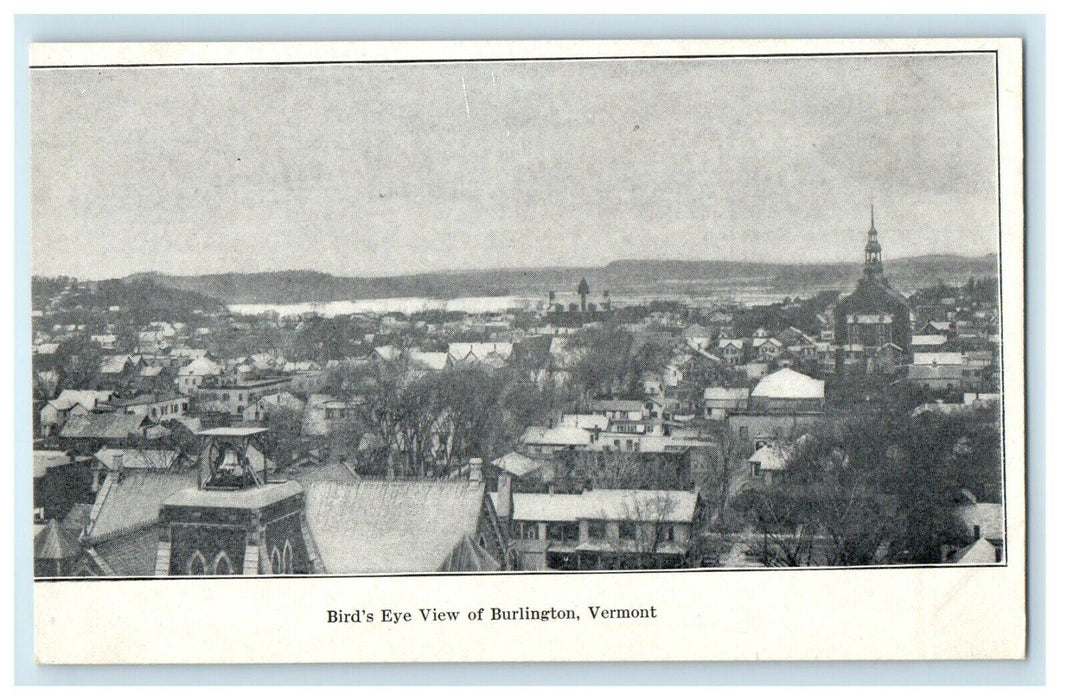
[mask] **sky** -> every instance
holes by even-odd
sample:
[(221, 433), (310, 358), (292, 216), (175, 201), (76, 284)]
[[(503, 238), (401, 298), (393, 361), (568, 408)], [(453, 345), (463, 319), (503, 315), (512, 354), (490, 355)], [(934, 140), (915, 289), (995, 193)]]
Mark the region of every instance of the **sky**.
[(99, 279), (149, 271), (182, 274), (308, 269), (343, 275), (377, 276), (460, 269), (601, 265), (617, 259), (719, 259), (776, 262), (860, 261), (873, 202), (885, 258), (933, 253), (986, 254), (997, 251), (997, 181), (995, 64), (991, 55), (962, 55), (245, 66), (34, 69), (31, 76), (31, 250), (33, 274)]

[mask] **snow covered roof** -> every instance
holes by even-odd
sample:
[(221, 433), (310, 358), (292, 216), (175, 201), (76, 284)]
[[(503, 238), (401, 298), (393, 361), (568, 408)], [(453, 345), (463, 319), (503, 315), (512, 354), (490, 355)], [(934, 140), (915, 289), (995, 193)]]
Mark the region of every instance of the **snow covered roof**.
[(824, 381), (814, 379), (789, 368), (783, 368), (761, 379), (752, 392), (753, 397), (797, 399), (824, 399)]
[(697, 502), (697, 494), (687, 491), (631, 490), (622, 489), (595, 489), (579, 494), (513, 494), (513, 520), (552, 522), (573, 522), (579, 520), (605, 520), (647, 522), (689, 522), (694, 518)]

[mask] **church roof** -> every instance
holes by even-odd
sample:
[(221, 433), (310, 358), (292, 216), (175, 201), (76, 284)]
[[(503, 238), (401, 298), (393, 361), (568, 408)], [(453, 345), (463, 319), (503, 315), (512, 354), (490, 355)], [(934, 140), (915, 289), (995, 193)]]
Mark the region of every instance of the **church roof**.
[(87, 541), (98, 542), (137, 529), (150, 526), (158, 521), (161, 504), (171, 495), (185, 488), (196, 486), (197, 476), (195, 472), (174, 473), (151, 470), (130, 472), (119, 478), (117, 474), (110, 474), (106, 477), (91, 511), (85, 535)]
[(306, 493), (306, 515), (311, 534), (327, 573), (350, 573), (430, 572), (440, 570), (454, 559), (455, 549), (464, 537), (476, 535), (483, 508), (484, 483), (469, 481), (365, 481), (342, 483), (323, 481), (308, 483)]
[(491, 554), (482, 547), (468, 534), (464, 534), (442, 565), (438, 570), (445, 572), (499, 571), (501, 566)]
[(90, 552), (99, 563), (102, 558), (107, 568), (102, 567), (107, 575), (144, 577), (154, 575), (159, 539), (159, 526), (154, 526), (132, 531), (118, 537), (96, 544)]

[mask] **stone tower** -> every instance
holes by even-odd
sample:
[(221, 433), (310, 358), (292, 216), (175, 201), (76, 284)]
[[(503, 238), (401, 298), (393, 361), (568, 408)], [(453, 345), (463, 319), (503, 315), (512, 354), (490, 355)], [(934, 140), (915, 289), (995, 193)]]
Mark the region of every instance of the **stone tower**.
[(268, 462), (257, 445), (258, 439), (268, 430), (254, 427), (210, 428), (197, 434), (204, 440), (200, 456), (198, 486), (177, 492), (163, 501), (160, 511), (161, 534), (156, 557), (156, 576), (264, 575), (314, 573), (317, 559), (306, 523), (304, 490), (296, 481), (271, 482), (267, 480)]

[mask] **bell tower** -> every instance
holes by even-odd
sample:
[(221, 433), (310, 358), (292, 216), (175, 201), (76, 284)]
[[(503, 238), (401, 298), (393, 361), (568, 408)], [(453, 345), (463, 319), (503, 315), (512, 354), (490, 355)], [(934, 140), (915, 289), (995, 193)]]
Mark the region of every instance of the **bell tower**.
[(884, 272), (881, 257), (881, 247), (878, 241), (878, 233), (875, 227), (873, 202), (871, 205), (871, 221), (870, 228), (868, 232), (868, 239), (865, 248), (865, 254), (864, 275), (866, 279), (884, 279)]
[(317, 559), (306, 522), (304, 490), (296, 481), (269, 481), (268, 474), (270, 464), (258, 442), (268, 429), (252, 427), (231, 427), (206, 430), (198, 433), (203, 441), (199, 461), (198, 486), (174, 493), (162, 503), (159, 519), (161, 531), (156, 560), (156, 576), (202, 576), (296, 574), (315, 572)]

